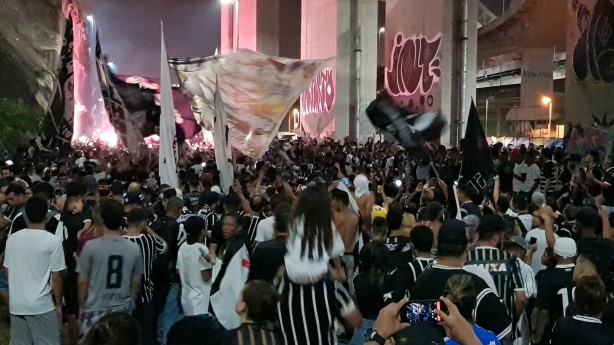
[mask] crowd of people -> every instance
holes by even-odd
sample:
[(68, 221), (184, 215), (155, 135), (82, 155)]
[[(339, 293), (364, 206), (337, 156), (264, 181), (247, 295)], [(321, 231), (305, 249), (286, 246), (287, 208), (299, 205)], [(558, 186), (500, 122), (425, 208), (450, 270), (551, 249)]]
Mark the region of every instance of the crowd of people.
[[(213, 149), (182, 151), (178, 164), (179, 187), (160, 184), (156, 152), (141, 156), (88, 144), (63, 154), (41, 150), (36, 143), (5, 159), (0, 168), (1, 244), (0, 298), (10, 310), (11, 344), (141, 344), (145, 345), (268, 344), (465, 344), (613, 344), (614, 340), (612, 213), (614, 209), (614, 159), (594, 150), (583, 157), (547, 147), (490, 147), (496, 174), (488, 188), (479, 192), (470, 185), (455, 185), (462, 171), (462, 155), (471, 154), (461, 148), (429, 147), (429, 153), (417, 155), (391, 142), (316, 141), (299, 139), (292, 141), (277, 140), (259, 161), (233, 152), (234, 182), (227, 191), (221, 186)], [(403, 317), (418, 303), (438, 306), (431, 317), (421, 316), (409, 324)]]

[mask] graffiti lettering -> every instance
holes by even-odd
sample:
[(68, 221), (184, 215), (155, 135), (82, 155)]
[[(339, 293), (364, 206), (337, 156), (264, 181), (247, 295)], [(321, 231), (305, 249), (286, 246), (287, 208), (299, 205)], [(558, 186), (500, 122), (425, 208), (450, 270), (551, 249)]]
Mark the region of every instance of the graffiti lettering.
[(440, 59), (438, 55), (441, 47), (442, 37), (440, 33), (431, 40), (429, 40), (421, 35), (417, 37), (404, 38), (403, 34), (399, 32), (395, 38), (389, 65), (386, 69), (385, 78), (385, 87), (392, 96), (410, 96), (418, 92), (424, 95), (429, 93), (434, 85), (438, 83), (441, 77), (441, 68)]
[(327, 68), (320, 73), (301, 96), (300, 100), (301, 108), (301, 114), (304, 115), (330, 112), (335, 100), (335, 80), (334, 82), (335, 74), (332, 68)]

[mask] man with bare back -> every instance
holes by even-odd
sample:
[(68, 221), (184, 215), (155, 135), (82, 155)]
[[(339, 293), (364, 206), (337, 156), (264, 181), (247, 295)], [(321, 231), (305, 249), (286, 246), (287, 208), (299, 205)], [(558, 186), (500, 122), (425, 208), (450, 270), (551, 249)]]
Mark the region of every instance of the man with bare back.
[(337, 188), (331, 190), (331, 204), (332, 208), (333, 222), (344, 243), (345, 248), (345, 252), (342, 258), (345, 265), (346, 275), (351, 287), (355, 265), (354, 264), (354, 251), (360, 235), (359, 228), (360, 218), (357, 212), (350, 207), (350, 198), (354, 197), (345, 191)]

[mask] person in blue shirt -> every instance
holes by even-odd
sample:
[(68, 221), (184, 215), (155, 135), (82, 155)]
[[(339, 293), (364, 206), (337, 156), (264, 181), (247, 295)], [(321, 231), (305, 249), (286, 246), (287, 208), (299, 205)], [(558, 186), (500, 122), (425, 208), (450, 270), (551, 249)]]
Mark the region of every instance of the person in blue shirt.
[[(502, 345), (494, 333), (476, 325), (473, 318), (473, 312), (477, 303), (477, 295), (473, 280), (470, 275), (454, 275), (449, 278), (444, 291), (444, 297), (446, 297), (455, 304), (464, 318), (473, 325), (473, 331), (483, 345)], [(446, 338), (445, 345), (459, 345), (461, 344), (452, 339)]]

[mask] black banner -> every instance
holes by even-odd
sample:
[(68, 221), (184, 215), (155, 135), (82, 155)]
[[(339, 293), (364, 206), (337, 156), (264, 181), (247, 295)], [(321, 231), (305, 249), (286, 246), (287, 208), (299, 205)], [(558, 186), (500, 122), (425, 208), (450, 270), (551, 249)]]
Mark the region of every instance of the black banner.
[(471, 186), (475, 189), (477, 194), (481, 194), (486, 190), (488, 181), (496, 175), (489, 145), (486, 139), (483, 128), (480, 122), (474, 102), (472, 101), (462, 146), (462, 164), (459, 181), (459, 184), (466, 184)]
[(73, 59), (73, 27), (72, 18), (67, 18), (65, 32), (60, 58), (61, 63), (56, 75), (56, 84), (54, 94), (48, 109), (44, 134), (45, 139), (42, 143), (45, 147), (52, 148), (59, 147), (65, 145), (69, 145), (72, 139), (73, 133), (74, 103), (74, 96), (73, 92), (74, 88)]

